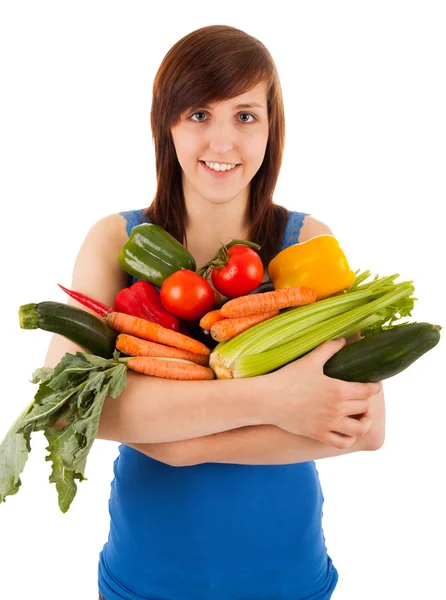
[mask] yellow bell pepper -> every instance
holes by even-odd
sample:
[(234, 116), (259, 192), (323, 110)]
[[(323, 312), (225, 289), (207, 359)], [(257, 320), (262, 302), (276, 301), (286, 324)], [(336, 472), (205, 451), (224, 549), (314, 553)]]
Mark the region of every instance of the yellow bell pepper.
[(350, 286), (355, 280), (355, 273), (350, 269), (347, 259), (336, 238), (331, 235), (323, 234), (301, 243), (295, 244), (286, 248), (277, 254), (268, 265), (268, 271), (275, 289), (303, 286), (313, 288), (316, 292), (316, 300), (330, 296)]

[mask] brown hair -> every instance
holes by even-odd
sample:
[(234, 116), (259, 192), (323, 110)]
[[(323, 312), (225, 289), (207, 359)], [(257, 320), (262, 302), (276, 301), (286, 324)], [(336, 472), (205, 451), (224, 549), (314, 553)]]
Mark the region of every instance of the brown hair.
[(151, 221), (161, 226), (183, 244), (185, 239), (186, 210), (183, 196), (181, 170), (171, 135), (171, 127), (177, 123), (182, 113), (193, 106), (227, 100), (248, 91), (264, 80), (267, 84), (269, 134), (264, 160), (251, 182), (249, 206), (250, 231), (248, 238), (261, 246), (259, 253), (265, 267), (278, 251), (289, 213), (285, 207), (273, 203), (273, 195), (282, 162), (285, 133), (285, 121), (282, 94), (277, 70), (269, 51), (259, 40), (236, 28), (222, 25), (212, 25), (195, 30), (178, 41), (166, 54), (154, 79), (151, 113), (151, 125), (155, 149), (157, 188), (155, 198), (145, 213)]

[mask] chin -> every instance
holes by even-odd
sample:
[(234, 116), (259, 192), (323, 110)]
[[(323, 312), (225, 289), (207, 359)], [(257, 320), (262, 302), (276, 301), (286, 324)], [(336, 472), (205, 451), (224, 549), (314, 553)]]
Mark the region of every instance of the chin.
[(238, 193), (222, 196), (218, 196), (210, 194), (203, 193), (202, 195), (205, 200), (210, 203), (214, 205), (222, 205), (231, 202), (238, 194)]

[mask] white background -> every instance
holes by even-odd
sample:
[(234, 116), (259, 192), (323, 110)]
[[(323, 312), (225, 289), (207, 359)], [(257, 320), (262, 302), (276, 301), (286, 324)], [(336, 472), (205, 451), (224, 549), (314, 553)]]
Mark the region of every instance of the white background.
[[(309, 212), (332, 227), (353, 267), (414, 280), (418, 301), (412, 319), (445, 325), (444, 220), (439, 214), (445, 199), (446, 130), (445, 37), (446, 23), (441, 2), (382, 1), (368, 2), (294, 2), (293, 12), (287, 3), (186, 3), (177, 9), (172, 3), (93, 1), (3, 3), (0, 12), (0, 126), (2, 230), (2, 390), (0, 408), (0, 439), (35, 393), (35, 386), (28, 382), (34, 369), (42, 365), (51, 333), (20, 330), (16, 311), (22, 303), (67, 300), (56, 284), (70, 285), (74, 257), (90, 226), (106, 214), (148, 206), (155, 191), (154, 157), (149, 120), (152, 82), (162, 58), (177, 40), (200, 26), (220, 23), (238, 27), (260, 39), (270, 50), (280, 74), (285, 102), (287, 134), (284, 162), (274, 200), (291, 209)], [(333, 600), (427, 599), (444, 597), (445, 534), (444, 451), (445, 401), (445, 340), (405, 372), (386, 382), (387, 440), (379, 452), (358, 454), (317, 462), (325, 497), (324, 528), (328, 550), (341, 575)], [(19, 492), (0, 506), (0, 555), (2, 596), (9, 600), (35, 598), (74, 600), (97, 599), (97, 559), (108, 534), (108, 498), (118, 444), (97, 440), (88, 459), (86, 476), (67, 515), (58, 510), (55, 486), (49, 483), (50, 464), (44, 461), (46, 439), (36, 433)]]

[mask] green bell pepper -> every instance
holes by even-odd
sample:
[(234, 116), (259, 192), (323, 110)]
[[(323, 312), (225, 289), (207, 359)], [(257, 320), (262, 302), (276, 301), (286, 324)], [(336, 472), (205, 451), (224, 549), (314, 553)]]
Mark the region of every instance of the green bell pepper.
[(159, 288), (166, 278), (173, 273), (181, 269), (196, 270), (196, 264), (193, 257), (184, 246), (163, 228), (153, 223), (145, 223), (134, 227), (129, 238), (122, 248), (119, 258), (119, 264), (124, 271), (140, 279), (148, 281)]

